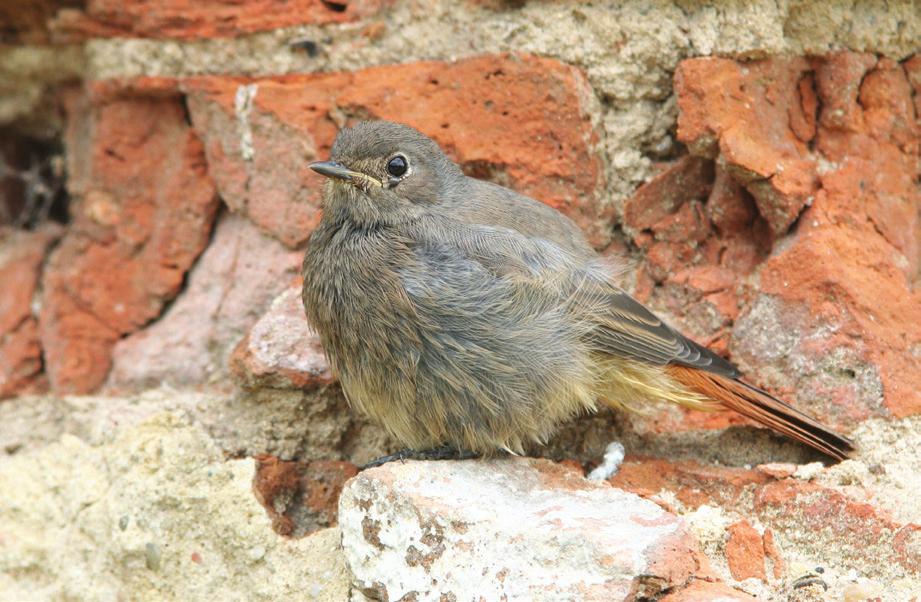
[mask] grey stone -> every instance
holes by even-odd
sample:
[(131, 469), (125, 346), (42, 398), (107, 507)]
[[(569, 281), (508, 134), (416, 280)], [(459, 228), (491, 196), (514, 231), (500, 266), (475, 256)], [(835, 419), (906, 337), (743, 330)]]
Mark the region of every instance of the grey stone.
[(632, 600), (639, 596), (655, 597), (669, 588), (683, 584), (699, 569), (698, 547), (681, 520), (651, 502), (603, 483), (592, 483), (573, 471), (547, 461), (517, 458), (486, 461), (394, 462), (361, 473), (347, 484), (340, 498), (339, 517), (345, 555), (357, 589), (378, 600)]

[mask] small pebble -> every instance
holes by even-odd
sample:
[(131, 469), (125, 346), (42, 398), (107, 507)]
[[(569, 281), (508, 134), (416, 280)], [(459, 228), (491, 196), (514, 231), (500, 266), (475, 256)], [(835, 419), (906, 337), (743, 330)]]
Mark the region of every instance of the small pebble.
[(152, 542), (148, 542), (145, 546), (145, 563), (147, 568), (152, 571), (156, 572), (159, 570), (161, 562), (161, 553), (158, 545)]

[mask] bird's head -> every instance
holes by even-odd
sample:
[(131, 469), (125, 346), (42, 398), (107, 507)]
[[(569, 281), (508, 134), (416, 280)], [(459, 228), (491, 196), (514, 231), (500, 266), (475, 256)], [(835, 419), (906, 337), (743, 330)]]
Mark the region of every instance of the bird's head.
[(397, 223), (429, 209), (438, 203), (463, 174), (434, 141), (418, 131), (406, 125), (385, 121), (365, 121), (340, 131), (333, 145), (329, 161), (311, 163), (310, 168), (329, 179), (324, 192), (324, 210), (349, 217), (353, 220), (364, 224)]

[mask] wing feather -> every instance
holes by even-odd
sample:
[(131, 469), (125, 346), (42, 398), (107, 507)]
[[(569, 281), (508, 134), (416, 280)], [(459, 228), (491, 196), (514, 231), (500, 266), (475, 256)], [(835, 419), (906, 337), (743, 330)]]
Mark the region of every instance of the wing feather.
[(413, 233), (414, 240), (429, 244), (448, 245), (469, 259), (477, 262), (498, 277), (518, 280), (522, 289), (538, 287), (553, 288), (547, 294), (568, 305), (585, 332), (585, 338), (596, 351), (621, 357), (640, 360), (659, 365), (676, 364), (700, 369), (732, 378), (740, 376), (739, 371), (727, 361), (676, 331), (612, 282), (613, 272), (599, 259), (571, 252), (548, 240), (526, 236), (512, 229), (456, 222), (448, 218), (434, 219), (422, 221)]

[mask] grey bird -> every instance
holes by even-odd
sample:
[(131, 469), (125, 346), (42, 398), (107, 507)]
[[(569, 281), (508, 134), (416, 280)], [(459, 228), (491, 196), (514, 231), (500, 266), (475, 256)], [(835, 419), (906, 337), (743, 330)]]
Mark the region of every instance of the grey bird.
[(326, 177), (322, 221), (311, 237), (304, 261), (303, 303), (350, 404), (385, 427), (392, 437), (416, 451), (446, 447), (488, 456), (504, 450), (518, 454), (547, 440), (567, 419), (595, 409), (598, 402), (623, 409), (662, 400), (701, 410), (730, 409), (838, 459), (846, 458), (854, 444), (786, 403), (741, 380), (739, 371), (725, 360), (675, 331), (616, 285), (617, 269), (594, 252), (577, 226), (551, 207), (496, 184), (467, 177), (429, 137), (406, 125), (374, 120), (341, 130), (332, 148), (330, 161), (311, 163), (310, 168)]

